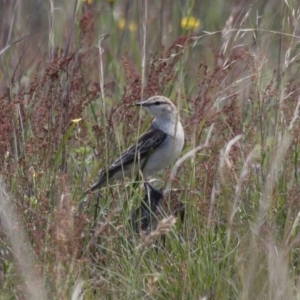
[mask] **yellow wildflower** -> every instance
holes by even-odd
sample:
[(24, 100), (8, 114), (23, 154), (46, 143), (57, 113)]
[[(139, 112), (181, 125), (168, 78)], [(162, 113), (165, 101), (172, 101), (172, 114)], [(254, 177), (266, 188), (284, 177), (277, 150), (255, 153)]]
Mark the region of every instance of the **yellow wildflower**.
[(132, 32), (136, 32), (137, 30), (137, 24), (133, 21), (131, 21), (128, 26), (128, 29)]
[(107, 0), (107, 1), (109, 4), (111, 8), (113, 8), (115, 3), (115, 0)]
[(117, 23), (118, 28), (123, 29), (124, 29), (126, 25), (126, 21), (125, 18), (120, 18)]
[(187, 30), (192, 29), (196, 29), (194, 28), (200, 27), (201, 24), (200, 19), (194, 18), (196, 17), (189, 16), (187, 17), (185, 17), (181, 19), (181, 25), (182, 29), (186, 29)]
[(73, 123), (77, 123), (81, 121), (83, 119), (80, 118), (76, 118), (78, 119), (73, 119), (72, 121)]

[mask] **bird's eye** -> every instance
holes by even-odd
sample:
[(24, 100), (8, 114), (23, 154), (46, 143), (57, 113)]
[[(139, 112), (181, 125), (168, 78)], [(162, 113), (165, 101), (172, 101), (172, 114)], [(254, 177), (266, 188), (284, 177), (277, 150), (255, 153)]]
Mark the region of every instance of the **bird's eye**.
[(157, 100), (154, 104), (156, 105), (160, 105), (162, 103), (158, 101)]

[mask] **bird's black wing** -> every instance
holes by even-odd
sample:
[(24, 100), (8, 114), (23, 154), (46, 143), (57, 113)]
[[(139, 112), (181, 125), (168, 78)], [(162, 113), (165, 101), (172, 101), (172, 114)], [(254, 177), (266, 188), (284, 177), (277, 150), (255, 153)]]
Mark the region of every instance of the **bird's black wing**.
[(87, 190), (83, 193), (83, 197), (90, 192), (98, 189), (110, 178), (120, 170), (125, 169), (135, 161), (136, 163), (141, 160), (150, 156), (152, 152), (161, 146), (168, 136), (166, 133), (156, 128), (150, 127), (145, 133), (140, 136), (136, 144), (133, 145), (124, 152), (108, 169), (104, 170), (100, 173), (97, 181)]
[(104, 174), (108, 172), (109, 177), (113, 176), (115, 172), (116, 172), (121, 168), (119, 167), (125, 168), (132, 163), (138, 159), (141, 160), (148, 157), (154, 151), (161, 146), (166, 139), (168, 135), (164, 132), (158, 129), (154, 128), (150, 128), (150, 129), (140, 136), (136, 144), (133, 145), (124, 152), (109, 168), (102, 173)]

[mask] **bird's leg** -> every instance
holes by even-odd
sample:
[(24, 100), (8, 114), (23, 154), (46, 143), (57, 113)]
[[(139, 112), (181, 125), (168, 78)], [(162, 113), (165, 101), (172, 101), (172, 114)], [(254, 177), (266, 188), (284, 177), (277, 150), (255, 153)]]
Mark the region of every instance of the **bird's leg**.
[(93, 228), (95, 226), (98, 215), (98, 208), (101, 206), (99, 205), (100, 199), (100, 193), (97, 193), (95, 206), (94, 215), (94, 224)]

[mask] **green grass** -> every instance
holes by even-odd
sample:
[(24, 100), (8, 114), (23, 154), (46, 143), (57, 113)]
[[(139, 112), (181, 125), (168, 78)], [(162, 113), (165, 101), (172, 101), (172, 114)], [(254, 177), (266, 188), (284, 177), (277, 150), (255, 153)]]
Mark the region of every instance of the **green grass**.
[[(0, 235), (0, 299), (299, 299), (299, 169), (299, 47), (299, 4), (295, 1), (258, 1), (237, 6), (234, 1), (147, 1), (95, 1), (91, 4), (78, 1), (76, 9), (71, 1), (14, 3), (0, 3), (1, 26), (0, 37), (0, 175), (1, 230)], [(80, 209), (81, 194), (96, 178), (98, 172), (107, 166), (145, 130), (151, 120), (147, 114), (132, 107), (135, 102), (156, 94), (167, 96), (179, 107), (186, 138), (185, 147), (180, 157), (187, 155), (178, 168), (171, 167), (157, 175), (159, 188), (169, 186), (173, 189), (164, 199), (165, 216), (154, 231), (134, 238), (128, 223), (129, 218), (144, 196), (144, 189), (131, 183), (135, 178), (113, 183), (102, 190), (95, 223), (96, 195), (89, 196), (88, 203)], [(180, 201), (187, 206), (184, 223), (171, 217)], [(183, 17), (195, 18), (201, 25), (197, 28), (189, 28), (189, 24), (180, 25)], [(201, 151), (192, 151), (202, 145)]]

